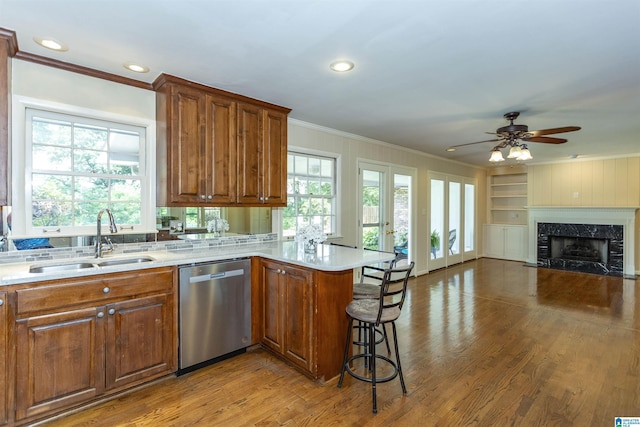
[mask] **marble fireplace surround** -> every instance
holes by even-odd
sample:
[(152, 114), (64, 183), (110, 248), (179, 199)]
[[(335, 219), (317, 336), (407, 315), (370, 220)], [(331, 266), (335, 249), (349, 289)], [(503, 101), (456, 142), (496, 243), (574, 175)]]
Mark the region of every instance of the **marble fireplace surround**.
[(529, 232), (527, 265), (538, 266), (538, 260), (538, 223), (572, 224), (617, 225), (623, 225), (623, 277), (636, 278), (635, 255), (636, 212), (638, 207), (550, 207), (528, 206), (528, 226)]

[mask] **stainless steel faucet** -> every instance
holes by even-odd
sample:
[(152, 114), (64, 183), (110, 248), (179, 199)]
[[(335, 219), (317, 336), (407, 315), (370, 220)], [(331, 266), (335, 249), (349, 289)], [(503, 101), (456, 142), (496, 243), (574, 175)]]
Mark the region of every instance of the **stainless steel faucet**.
[(117, 232), (117, 228), (112, 212), (108, 209), (103, 209), (98, 212), (97, 218), (97, 232), (95, 248), (95, 257), (101, 259), (103, 252), (110, 252), (114, 250), (113, 244), (107, 237), (107, 248), (103, 248), (102, 238), (101, 233), (101, 218), (103, 213), (106, 212), (109, 218), (109, 229), (112, 234)]

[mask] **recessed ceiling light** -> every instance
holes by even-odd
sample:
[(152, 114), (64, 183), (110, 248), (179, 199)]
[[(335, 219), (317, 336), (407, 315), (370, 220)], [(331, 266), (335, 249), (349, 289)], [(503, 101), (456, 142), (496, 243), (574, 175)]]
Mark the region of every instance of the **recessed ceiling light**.
[(330, 64), (330, 68), (334, 71), (339, 72), (346, 72), (352, 70), (354, 67), (354, 63), (353, 63), (349, 61), (337, 61)]
[(445, 150), (448, 152), (452, 152), (456, 151), (456, 148), (452, 147), (450, 147)]
[(571, 159), (575, 159), (579, 157), (579, 154), (570, 154), (568, 157)]
[(46, 48), (57, 51), (67, 51), (68, 47), (63, 43), (59, 41), (52, 38), (47, 37), (47, 38), (34, 37), (33, 40), (38, 44)]
[(149, 68), (147, 67), (136, 64), (127, 63), (122, 65), (128, 70), (133, 71), (139, 73), (145, 73), (149, 72)]

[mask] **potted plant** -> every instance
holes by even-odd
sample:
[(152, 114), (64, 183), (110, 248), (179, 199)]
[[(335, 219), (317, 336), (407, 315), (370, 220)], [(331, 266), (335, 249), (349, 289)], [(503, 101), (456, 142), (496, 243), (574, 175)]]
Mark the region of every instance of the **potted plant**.
[(440, 249), (440, 236), (437, 230), (435, 229), (434, 229), (431, 234), (430, 241), (431, 239), (431, 250), (432, 256), (435, 260), (437, 251)]

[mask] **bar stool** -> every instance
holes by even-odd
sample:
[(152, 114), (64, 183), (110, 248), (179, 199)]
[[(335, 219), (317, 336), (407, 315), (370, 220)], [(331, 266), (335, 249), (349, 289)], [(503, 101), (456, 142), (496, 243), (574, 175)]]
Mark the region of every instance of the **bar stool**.
[[(338, 384), (338, 388), (342, 388), (345, 372), (349, 373), (352, 377), (372, 384), (372, 397), (373, 413), (377, 413), (376, 384), (390, 381), (399, 376), (403, 394), (407, 393), (402, 371), (399, 353), (395, 321), (399, 317), (405, 297), (409, 277), (414, 266), (414, 261), (401, 268), (395, 267), (389, 268), (384, 271), (378, 299), (355, 299), (347, 305), (346, 312), (349, 317), (349, 322), (340, 378)], [(375, 328), (386, 324), (391, 323), (394, 341), (395, 361), (382, 355), (376, 354)], [(369, 345), (365, 347), (365, 352), (349, 356), (349, 348), (353, 345), (351, 336), (354, 321), (362, 322), (366, 327)], [(356, 359), (363, 359), (368, 365), (369, 376), (359, 375), (351, 366)], [(389, 365), (394, 370), (391, 374), (381, 378), (377, 378), (376, 361), (381, 361)], [(401, 275), (402, 279), (396, 279)]]
[[(363, 266), (361, 269), (360, 281), (353, 284), (353, 300), (370, 299), (378, 299), (380, 296), (380, 288), (383, 282), (385, 269), (393, 266), (395, 260), (392, 260), (386, 268), (377, 266)], [(368, 346), (368, 325), (362, 322), (358, 322), (354, 327), (358, 332), (358, 338), (353, 343), (360, 346)], [(375, 328), (374, 334), (380, 335), (376, 340), (376, 345), (384, 341), (386, 344), (388, 354), (391, 354), (391, 350), (387, 336), (384, 324), (379, 328)], [(365, 359), (365, 367), (368, 363)]]

